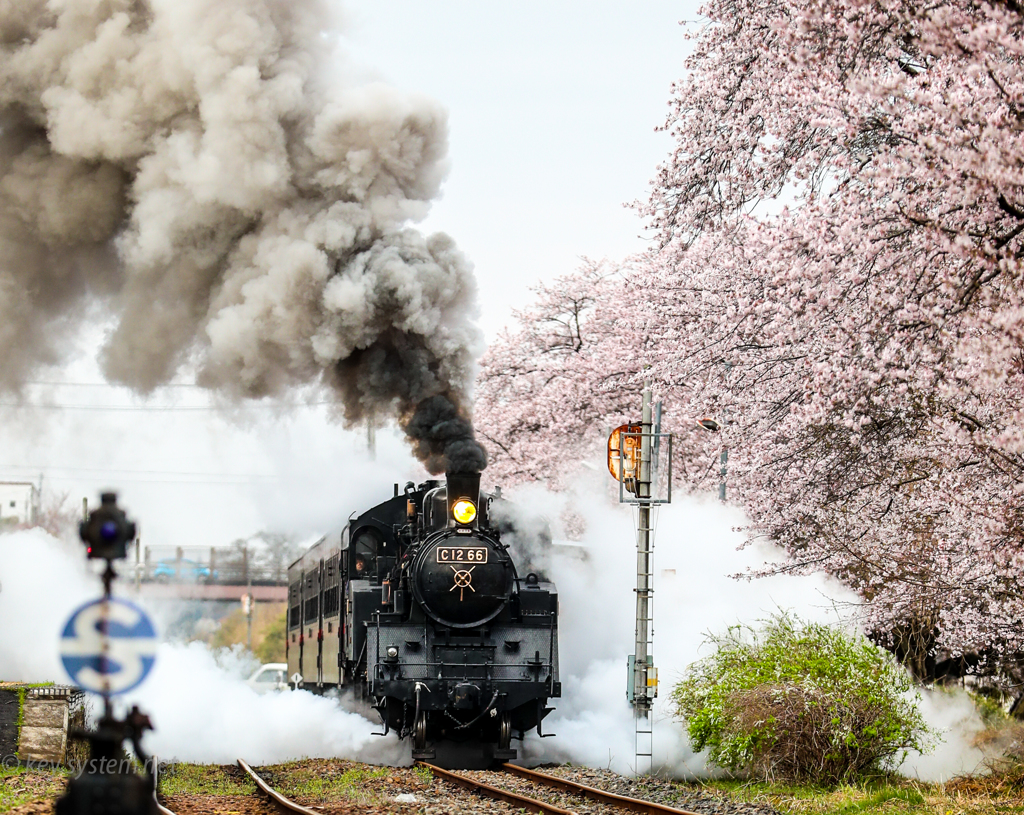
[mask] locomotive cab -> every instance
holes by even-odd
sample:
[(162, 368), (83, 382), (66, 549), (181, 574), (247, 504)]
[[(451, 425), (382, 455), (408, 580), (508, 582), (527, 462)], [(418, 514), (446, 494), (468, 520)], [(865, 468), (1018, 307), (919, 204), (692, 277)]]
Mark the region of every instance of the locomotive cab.
[(387, 542), (385, 538), (385, 532), (375, 526), (364, 526), (353, 533), (349, 547), (349, 572), (353, 579), (375, 580), (380, 572), (382, 566), (381, 559), (387, 557)]

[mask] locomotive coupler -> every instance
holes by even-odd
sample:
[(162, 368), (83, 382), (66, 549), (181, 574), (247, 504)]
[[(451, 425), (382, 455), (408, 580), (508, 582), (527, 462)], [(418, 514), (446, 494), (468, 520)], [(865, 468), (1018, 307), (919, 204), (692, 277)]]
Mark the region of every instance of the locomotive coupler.
[(476, 684), (463, 682), (458, 684), (451, 690), (450, 695), (452, 706), (456, 709), (462, 710), (473, 709), (479, 704), (480, 694), (480, 689)]

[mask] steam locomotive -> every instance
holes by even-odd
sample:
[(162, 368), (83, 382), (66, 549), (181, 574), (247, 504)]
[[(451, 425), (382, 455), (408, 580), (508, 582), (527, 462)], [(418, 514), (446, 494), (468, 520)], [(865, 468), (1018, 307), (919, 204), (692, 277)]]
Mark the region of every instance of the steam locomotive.
[(546, 701), (560, 695), (557, 632), (558, 601), (555, 586), (533, 571), (520, 575), (511, 542), (538, 533), (519, 527), (500, 493), (480, 493), (480, 473), (447, 473), (445, 483), (434, 480), (394, 488), (394, 497), (351, 518), (339, 534), (323, 537), (290, 566), (287, 653), (289, 675), (307, 690), (352, 689), (379, 713), (384, 729), (412, 739), (413, 757), (461, 766), (516, 758), (511, 740), (540, 725), (551, 709)]

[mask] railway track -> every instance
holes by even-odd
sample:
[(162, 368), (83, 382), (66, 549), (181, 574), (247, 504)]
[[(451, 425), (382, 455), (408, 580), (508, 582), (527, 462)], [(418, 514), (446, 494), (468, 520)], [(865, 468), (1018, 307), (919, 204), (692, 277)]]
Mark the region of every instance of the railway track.
[(426, 762), (416, 762), (422, 766), (429, 768), (435, 777), (461, 787), (479, 795), (508, 803), (523, 810), (533, 813), (541, 813), (545, 815), (576, 815), (572, 811), (563, 809), (534, 798), (491, 785), (464, 775), (440, 768)]
[[(237, 759), (237, 765), (253, 782), (259, 791), (281, 815), (322, 815), (322, 814), (292, 801), (272, 788), (242, 759)], [(177, 815), (173, 811), (162, 805), (157, 798), (156, 788), (157, 776), (157, 771), (154, 767), (154, 797), (159, 815)]]
[[(429, 769), (436, 780), (461, 787), (474, 795), (508, 804), (516, 810), (547, 815), (592, 815), (609, 812), (633, 812), (651, 815), (698, 815), (693, 812), (650, 801), (613, 793), (571, 780), (508, 764), (494, 771), (453, 772), (425, 762), (416, 763)], [(255, 812), (266, 812), (266, 804), (281, 815), (323, 815), (321, 813), (296, 803), (275, 790), (244, 760), (238, 758), (237, 767), (253, 782), (264, 802)], [(157, 806), (160, 815), (177, 815), (158, 801)]]
[(257, 787), (283, 815), (293, 815), (297, 813), (301, 815), (323, 815), (313, 810), (292, 801), (275, 790), (262, 779), (243, 759), (239, 758), (236, 763), (242, 771), (247, 774)]
[(175, 813), (169, 809), (165, 807), (157, 800), (156, 805), (158, 812), (162, 815), (175, 815)]
[[(698, 814), (658, 803), (624, 796), (608, 792), (576, 782), (509, 764), (502, 765), (503, 774), (524, 780), (537, 790), (531, 789), (530, 794), (489, 783), (471, 775), (457, 773), (423, 762), (417, 762), (422, 766), (428, 767), (436, 777), (469, 790), (479, 795), (503, 801), (532, 813), (549, 813), (553, 815), (577, 815), (574, 810), (562, 808), (533, 795), (554, 789), (573, 797), (611, 807), (618, 811), (624, 811), (653, 814), (694, 815)], [(592, 811), (592, 805), (586, 808)]]
[(153, 784), (153, 795), (159, 815), (176, 815), (173, 811), (163, 806), (158, 799), (159, 779), (159, 765), (157, 761), (153, 760), (152, 764)]

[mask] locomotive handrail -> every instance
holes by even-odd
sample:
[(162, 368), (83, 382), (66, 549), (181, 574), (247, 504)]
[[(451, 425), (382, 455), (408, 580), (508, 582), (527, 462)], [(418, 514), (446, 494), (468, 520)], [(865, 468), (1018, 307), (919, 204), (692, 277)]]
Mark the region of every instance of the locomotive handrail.
[[(509, 671), (516, 670), (521, 672), (525, 670), (538, 672), (538, 678), (533, 681), (540, 682), (553, 677), (553, 664), (549, 662), (541, 662), (538, 669), (538, 662), (516, 663), (475, 663), (453, 662), (406, 662), (394, 663), (378, 662), (373, 665), (374, 679), (390, 679), (385, 674), (385, 670), (401, 668), (403, 672), (402, 678), (411, 680), (436, 679), (436, 669), (452, 668), (471, 669), (488, 669), (488, 675), (484, 677), (476, 677), (492, 680), (507, 679)], [(429, 676), (414, 676), (406, 669), (428, 669)], [(490, 675), (492, 670), (498, 675)], [(522, 678), (517, 675), (516, 679)]]
[[(450, 667), (457, 666), (469, 668), (515, 668), (536, 670), (538, 665), (537, 661), (513, 663), (473, 663), (440, 661), (434, 662), (415, 662), (407, 661), (391, 663), (380, 661), (374, 666), (379, 669), (387, 667), (399, 667), (403, 668), (412, 667)], [(550, 667), (553, 663), (541, 661), (539, 664), (541, 668)]]
[(554, 669), (554, 650), (555, 634), (557, 612), (549, 616), (549, 677), (553, 679)]

